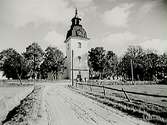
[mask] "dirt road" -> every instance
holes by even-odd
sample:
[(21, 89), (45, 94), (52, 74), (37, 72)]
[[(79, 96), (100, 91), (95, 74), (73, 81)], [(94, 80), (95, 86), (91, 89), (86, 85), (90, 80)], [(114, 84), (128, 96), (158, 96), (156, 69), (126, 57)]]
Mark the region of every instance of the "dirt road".
[(46, 117), (48, 124), (49, 125), (148, 125), (149, 123), (144, 122), (138, 119), (126, 115), (119, 111), (112, 108), (99, 103), (84, 96), (74, 92), (67, 88), (67, 86), (63, 84), (58, 84), (56, 85), (54, 84), (50, 84), (46, 86), (46, 88), (44, 96), (44, 100), (46, 113)]

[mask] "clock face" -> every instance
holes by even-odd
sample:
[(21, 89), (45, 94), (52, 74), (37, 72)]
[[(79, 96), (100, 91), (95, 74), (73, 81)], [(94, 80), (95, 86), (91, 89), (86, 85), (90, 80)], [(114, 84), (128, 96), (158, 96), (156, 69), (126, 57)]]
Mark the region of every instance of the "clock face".
[(82, 36), (82, 32), (79, 28), (77, 31), (76, 29), (76, 35), (78, 36)]

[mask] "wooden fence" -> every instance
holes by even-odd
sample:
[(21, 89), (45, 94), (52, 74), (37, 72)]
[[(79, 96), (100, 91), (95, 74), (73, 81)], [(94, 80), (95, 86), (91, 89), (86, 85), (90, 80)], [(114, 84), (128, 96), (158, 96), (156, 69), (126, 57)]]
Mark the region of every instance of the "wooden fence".
[(80, 82), (76, 82), (76, 86), (77, 88), (79, 84), (80, 85), (82, 89), (84, 85), (85, 86), (89, 86), (90, 87), (90, 91), (93, 91), (92, 87), (96, 87), (101, 88), (102, 92), (103, 90), (104, 97), (106, 94), (106, 90), (112, 90), (124, 93), (124, 94), (128, 101), (130, 101), (129, 97), (128, 97), (127, 93), (136, 95), (149, 96), (156, 97), (167, 98), (167, 96), (165, 95), (160, 95), (152, 94), (144, 93), (129, 91), (127, 91), (122, 88), (123, 89), (118, 89), (110, 87), (104, 86), (105, 85), (100, 85), (88, 84)]
[(101, 81), (97, 80), (89, 80), (86, 82), (91, 84), (92, 83), (101, 82), (106, 85), (154, 85), (158, 83), (160, 81), (133, 81), (135, 82), (130, 81), (116, 80), (99, 80)]

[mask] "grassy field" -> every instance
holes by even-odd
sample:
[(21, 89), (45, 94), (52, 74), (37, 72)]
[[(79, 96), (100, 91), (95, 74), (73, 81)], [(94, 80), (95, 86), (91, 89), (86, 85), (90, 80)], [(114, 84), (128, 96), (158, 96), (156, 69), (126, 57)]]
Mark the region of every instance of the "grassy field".
[(23, 99), (33, 90), (33, 86), (13, 86), (15, 85), (10, 86), (4, 85), (6, 86), (0, 86), (0, 125), (3, 119), (4, 120), (9, 111), (11, 111), (15, 106), (19, 105), (20, 101)]
[(0, 99), (3, 98), (10, 98), (14, 97), (19, 94), (27, 90), (27, 88), (30, 88), (28, 87), (0, 87)]
[[(122, 89), (122, 88), (127, 91), (139, 92), (142, 93), (151, 94), (162, 95), (166, 95), (167, 97), (167, 85), (111, 85), (110, 87), (118, 89)], [(161, 106), (167, 107), (167, 98), (153, 97), (149, 96), (137, 95), (132, 94), (128, 94), (129, 98), (138, 100), (142, 100), (149, 103), (153, 103)], [(124, 93), (120, 93), (116, 92), (121, 95)], [(112, 93), (115, 93), (113, 90)], [(110, 91), (107, 92), (111, 93)]]
[(166, 89), (167, 91), (167, 85), (110, 85), (110, 87), (111, 87), (119, 89), (124, 88), (125, 90), (139, 92), (153, 94), (163, 95), (167, 95)]
[[(167, 85), (110, 85), (102, 84), (103, 86), (112, 87), (110, 88), (120, 89), (121, 91), (122, 87), (125, 91), (129, 91), (142, 93), (149, 94), (162, 95), (167, 96)], [(129, 94), (127, 94), (129, 98), (133, 100), (133, 99), (136, 100), (140, 100), (150, 103), (156, 104), (162, 106), (167, 107), (167, 98), (156, 97), (140, 95), (136, 95), (128, 93)], [(124, 98), (125, 96), (123, 92), (122, 92), (111, 90), (106, 89), (106, 94), (111, 95), (115, 95), (115, 96)], [(98, 93), (99, 92), (103, 92), (103, 88), (93, 87), (93, 91)], [(90, 87), (86, 87), (85, 85), (85, 88), (90, 89)]]
[[(130, 91), (143, 93), (150, 94), (163, 95), (167, 96), (167, 91), (166, 93), (167, 87), (167, 85), (105, 85), (108, 87), (119, 89), (121, 90), (122, 88), (126, 91)], [(167, 98), (156, 97), (140, 95), (136, 95), (128, 93), (129, 94), (127, 94), (130, 100), (137, 100), (141, 101), (140, 100), (148, 103), (152, 103), (160, 106), (167, 107)], [(105, 89), (106, 95), (107, 96), (114, 96), (119, 97), (123, 99), (124, 98), (126, 98), (123, 92), (116, 91), (107, 89)], [(96, 87), (92, 87), (92, 91), (98, 93), (103, 93), (104, 90), (102, 88)], [(90, 88), (91, 87), (87, 86), (82, 87), (87, 90), (90, 90)]]
[[(84, 85), (81, 85), (77, 84), (79, 85), (75, 88), (78, 92), (87, 96), (102, 103), (122, 111), (128, 113), (128, 114), (156, 124), (167, 124), (167, 117), (166, 119), (167, 113), (167, 98), (157, 97), (146, 96), (142, 95), (138, 95), (127, 93), (128, 96), (130, 100), (129, 102), (128, 100), (123, 92), (121, 92), (113, 90), (105, 89), (105, 96), (104, 93), (104, 89), (101, 87), (92, 87)], [(167, 91), (166, 93), (167, 87), (166, 85), (103, 85), (109, 87), (121, 90), (122, 88), (126, 91), (130, 91), (144, 93), (150, 94), (163, 95), (167, 96)]]

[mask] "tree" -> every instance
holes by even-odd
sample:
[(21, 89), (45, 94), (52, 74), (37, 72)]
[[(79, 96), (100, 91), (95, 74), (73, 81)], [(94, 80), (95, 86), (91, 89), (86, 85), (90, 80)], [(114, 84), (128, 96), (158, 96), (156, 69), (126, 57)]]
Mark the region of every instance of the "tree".
[(44, 53), (40, 46), (39, 47), (38, 43), (33, 43), (26, 48), (26, 52), (23, 53), (24, 56), (28, 62), (27, 62), (30, 69), (29, 76), (33, 78), (35, 78), (39, 77), (40, 66), (43, 60), (43, 57)]
[(10, 78), (15, 79), (19, 79), (21, 84), (22, 84), (22, 83), (21, 79), (25, 77), (27, 73), (26, 61), (23, 56), (19, 54), (16, 50), (12, 49), (8, 49), (2, 52), (4, 52), (4, 55), (6, 55), (4, 61), (2, 69), (4, 72), (3, 76), (4, 74), (8, 79)]
[(47, 47), (45, 51), (44, 60), (42, 64), (41, 65), (41, 70), (43, 78), (47, 78), (47, 73), (53, 73), (54, 79), (57, 79), (58, 75), (58, 73), (60, 73), (65, 67), (64, 68), (65, 58), (62, 51), (61, 52), (58, 48), (54, 47)]
[(102, 80), (102, 76), (105, 65), (105, 51), (103, 47), (97, 47), (95, 48), (91, 48), (91, 49), (88, 53), (88, 64), (90, 69), (93, 69), (93, 71), (98, 72), (99, 72), (100, 76), (99, 76)]
[(144, 71), (145, 69), (144, 74), (146, 80), (155, 80), (155, 77), (156, 79), (158, 72), (157, 74), (158, 68), (158, 61), (159, 57), (156, 53), (152, 52), (148, 52), (150, 53), (146, 53), (143, 58), (144, 66)]
[(167, 54), (165, 53), (163, 53), (163, 54), (159, 56), (158, 65), (158, 77), (161, 79), (165, 79), (163, 78), (167, 77)]
[(143, 57), (145, 54), (143, 49), (139, 46), (129, 46), (126, 52), (121, 61), (120, 61), (118, 66), (120, 67), (117, 69), (121, 70), (119, 72), (124, 78), (125, 79), (131, 80), (132, 76), (131, 67), (131, 62), (132, 60), (133, 71), (134, 71), (133, 75), (136, 80), (142, 80), (143, 76), (144, 68), (143, 61)]
[(116, 73), (118, 61), (116, 54), (112, 51), (108, 51), (105, 57), (105, 62), (104, 73), (105, 77), (111, 77), (112, 76), (114, 80), (114, 76), (116, 76), (117, 72)]
[(159, 84), (167, 84), (167, 54), (165, 53), (163, 53), (163, 54), (159, 56), (157, 64), (157, 78), (159, 81), (160, 79)]
[(3, 70), (3, 65), (5, 61), (5, 59), (9, 58), (9, 56), (13, 54), (13, 51), (16, 51), (12, 48), (11, 48), (4, 50), (0, 52), (0, 70)]

